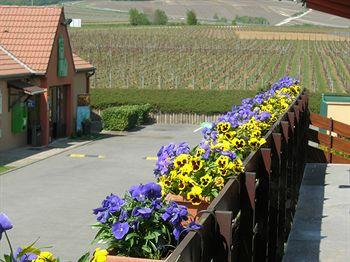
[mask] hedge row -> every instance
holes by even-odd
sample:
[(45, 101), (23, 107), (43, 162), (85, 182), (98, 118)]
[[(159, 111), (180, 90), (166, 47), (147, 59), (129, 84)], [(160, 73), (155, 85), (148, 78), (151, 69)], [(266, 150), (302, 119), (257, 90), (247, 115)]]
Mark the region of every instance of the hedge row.
[(101, 117), (103, 126), (103, 129), (107, 130), (118, 131), (130, 130), (136, 126), (147, 123), (150, 110), (151, 110), (151, 104), (146, 104), (144, 105), (136, 105), (113, 107), (108, 108), (102, 111)]
[[(239, 104), (243, 98), (251, 97), (255, 95), (258, 91), (240, 90), (178, 90), (161, 90), (139, 89), (91, 89), (91, 99), (93, 108), (100, 109), (104, 109), (115, 106), (138, 104), (151, 104), (153, 112), (182, 113), (215, 114), (224, 112), (231, 109), (232, 104)], [(321, 93), (312, 93), (310, 96), (310, 109), (314, 112), (319, 112), (321, 99)]]
[(239, 90), (235, 91), (205, 90), (167, 90), (133, 89), (91, 89), (91, 102), (93, 107), (97, 109), (103, 109), (114, 106), (133, 104), (143, 104), (147, 103), (152, 105), (152, 111), (158, 111), (170, 113), (201, 113), (210, 114), (221, 113), (231, 109), (233, 103), (240, 103), (242, 98), (253, 96), (257, 92), (253, 91), (245, 91)]

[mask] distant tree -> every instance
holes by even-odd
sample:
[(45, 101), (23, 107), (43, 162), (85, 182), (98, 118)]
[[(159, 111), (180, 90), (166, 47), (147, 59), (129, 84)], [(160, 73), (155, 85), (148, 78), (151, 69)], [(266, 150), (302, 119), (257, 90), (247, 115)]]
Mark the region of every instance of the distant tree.
[(135, 26), (138, 25), (149, 25), (150, 23), (150, 22), (146, 14), (143, 13), (138, 11), (137, 9), (133, 8), (129, 10), (129, 20), (130, 24)]
[(198, 21), (197, 20), (196, 14), (193, 10), (189, 10), (188, 12), (187, 10), (187, 24), (190, 25), (197, 25)]
[(213, 17), (214, 20), (219, 20), (219, 17), (217, 13), (215, 13)]
[(228, 21), (229, 20), (225, 17), (221, 17), (220, 19), (220, 23), (221, 22), (226, 24)]
[(156, 10), (155, 10), (154, 14), (154, 18), (153, 23), (157, 25), (166, 25), (168, 21), (168, 17), (165, 12), (165, 11), (158, 9)]

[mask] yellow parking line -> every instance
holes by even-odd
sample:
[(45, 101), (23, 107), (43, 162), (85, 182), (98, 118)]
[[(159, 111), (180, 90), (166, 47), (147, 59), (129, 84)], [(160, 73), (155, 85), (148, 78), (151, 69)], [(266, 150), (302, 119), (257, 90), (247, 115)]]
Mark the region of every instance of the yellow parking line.
[(144, 159), (151, 161), (155, 161), (159, 158), (155, 157), (147, 157)]
[(104, 159), (105, 157), (106, 156), (99, 155), (95, 155), (79, 154), (70, 154), (69, 157), (74, 158), (93, 158)]
[(69, 157), (74, 158), (84, 158), (85, 156), (85, 154), (70, 154)]

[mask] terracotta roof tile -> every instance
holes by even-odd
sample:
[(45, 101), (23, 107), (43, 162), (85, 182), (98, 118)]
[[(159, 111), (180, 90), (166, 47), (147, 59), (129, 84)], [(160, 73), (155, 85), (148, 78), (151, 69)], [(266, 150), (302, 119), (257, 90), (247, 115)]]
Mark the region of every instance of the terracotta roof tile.
[(2, 77), (25, 74), (31, 74), (31, 72), (13, 58), (6, 53), (4, 51), (0, 50), (0, 77)]
[(45, 73), (47, 68), (52, 48), (62, 9), (58, 7), (34, 7), (12, 6), (0, 6), (0, 44), (8, 51), (22, 62), (32, 69), (40, 73)]
[(78, 71), (82, 71), (87, 70), (89, 71), (94, 69), (94, 66), (84, 60), (75, 54), (73, 52), (73, 58), (76, 70)]

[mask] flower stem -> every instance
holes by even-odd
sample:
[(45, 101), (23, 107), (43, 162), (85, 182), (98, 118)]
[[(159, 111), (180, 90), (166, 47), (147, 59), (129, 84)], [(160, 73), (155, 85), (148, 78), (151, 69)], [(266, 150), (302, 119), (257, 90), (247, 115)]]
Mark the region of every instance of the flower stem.
[(8, 236), (5, 230), (4, 233), (7, 240), (10, 250), (11, 254), (9, 255), (11, 255), (11, 259), (13, 259), (13, 255), (14, 255), (13, 249)]

